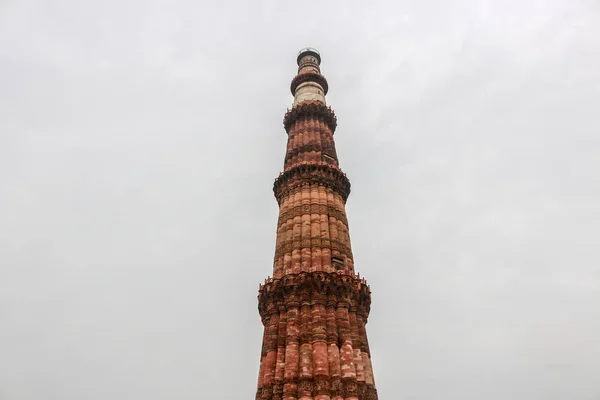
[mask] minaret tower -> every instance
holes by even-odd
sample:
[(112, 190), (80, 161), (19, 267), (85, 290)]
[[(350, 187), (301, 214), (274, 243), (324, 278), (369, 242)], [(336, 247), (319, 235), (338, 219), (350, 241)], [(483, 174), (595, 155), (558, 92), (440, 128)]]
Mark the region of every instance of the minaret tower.
[(370, 308), (370, 289), (365, 280), (355, 273), (345, 206), (350, 190), (350, 182), (340, 168), (333, 137), (336, 126), (336, 118), (331, 108), (326, 106), (327, 81), (320, 71), (321, 56), (315, 49), (305, 48), (297, 56), (298, 72), (291, 82), (291, 91), (294, 96), (293, 106), (285, 115), (283, 122), (288, 138), (283, 171), (274, 182), (274, 193), (279, 205), (279, 215), (273, 273), (259, 288), (259, 311), (264, 329), (256, 400), (377, 400), (370, 352), (365, 328)]

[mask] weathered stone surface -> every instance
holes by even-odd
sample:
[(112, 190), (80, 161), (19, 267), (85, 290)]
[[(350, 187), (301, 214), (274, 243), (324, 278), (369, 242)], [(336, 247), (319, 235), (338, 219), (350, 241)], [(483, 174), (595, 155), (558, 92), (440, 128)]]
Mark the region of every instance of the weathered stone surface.
[(302, 51), (298, 58), (299, 70), (291, 85), (295, 98), (293, 107), (285, 114), (284, 125), (289, 137), (283, 171), (276, 180), (273, 189), (280, 208), (272, 275), (259, 287), (258, 308), (265, 329), (263, 338), (256, 400), (378, 400), (366, 330), (371, 302), (371, 291), (365, 280), (355, 273), (345, 204), (350, 192), (350, 182), (339, 166), (333, 136), (337, 123), (334, 113), (325, 103), (325, 95), (328, 89), (327, 82), (320, 72), (320, 57), (314, 49)]

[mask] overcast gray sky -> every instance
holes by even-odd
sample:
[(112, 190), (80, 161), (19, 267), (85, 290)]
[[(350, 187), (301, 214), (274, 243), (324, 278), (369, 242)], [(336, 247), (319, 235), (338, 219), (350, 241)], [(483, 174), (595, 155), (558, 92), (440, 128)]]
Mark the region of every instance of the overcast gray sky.
[(338, 115), (336, 141), (340, 162), (354, 186), (347, 206), (356, 267), (370, 282), (374, 299), (368, 330), (381, 400), (599, 400), (600, 392), (600, 4), (597, 0), (407, 1), (374, 2), (332, 1), (56, 1), (2, 0), (0, 8), (0, 400), (254, 399), (262, 334), (256, 299), (258, 284), (271, 273), (278, 208), (272, 193), (272, 182), (282, 168), (286, 139), (281, 119), (292, 101), (288, 85), (296, 72), (295, 55), (302, 46), (314, 46), (322, 52), (322, 71), (331, 85), (328, 100)]

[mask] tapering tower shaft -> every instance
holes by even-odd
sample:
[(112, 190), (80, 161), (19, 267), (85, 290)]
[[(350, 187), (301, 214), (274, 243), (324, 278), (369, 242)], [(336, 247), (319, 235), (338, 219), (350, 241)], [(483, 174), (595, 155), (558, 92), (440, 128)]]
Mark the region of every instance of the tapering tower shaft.
[(295, 103), (283, 118), (288, 140), (283, 171), (275, 181), (274, 192), (280, 208), (272, 279), (268, 278), (259, 290), (259, 311), (265, 328), (262, 348), (256, 399), (275, 400), (377, 400), (370, 352), (365, 328), (370, 308), (370, 290), (365, 281), (355, 273), (345, 206), (350, 190), (350, 182), (340, 168), (333, 138), (337, 123), (334, 113), (326, 104), (327, 81), (320, 71), (321, 56), (315, 49), (302, 49), (298, 56), (298, 72), (290, 84)]

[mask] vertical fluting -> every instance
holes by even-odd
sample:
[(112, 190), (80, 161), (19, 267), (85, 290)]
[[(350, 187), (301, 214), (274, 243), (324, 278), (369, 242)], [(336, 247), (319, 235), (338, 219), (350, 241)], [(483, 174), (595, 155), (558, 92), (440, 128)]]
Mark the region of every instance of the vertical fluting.
[(367, 337), (366, 332), (366, 323), (365, 318), (362, 313), (357, 313), (357, 320), (359, 339), (359, 344), (362, 352), (365, 353), (370, 353)]
[(361, 355), (360, 342), (359, 337), (357, 320), (356, 315), (356, 311), (354, 307), (351, 307), (349, 314), (349, 318), (351, 331), (351, 335), (353, 346), (353, 362), (355, 367), (357, 382), (364, 382), (364, 368)]
[(363, 359), (364, 372), (366, 384), (374, 387), (375, 384), (371, 361), (370, 358), (370, 351), (367, 337), (366, 328), (366, 318), (362, 313), (357, 313), (357, 321), (359, 338), (361, 351), (361, 355)]
[(311, 309), (310, 304), (304, 303), (301, 308), (301, 330), (300, 365), (299, 400), (312, 400), (312, 391), (308, 383), (312, 381), (313, 375), (312, 350), (311, 335)]
[(259, 389), (263, 387), (263, 383), (264, 367), (264, 360), (265, 356), (264, 351), (264, 343), (266, 342), (267, 332), (267, 328), (266, 326), (263, 330), (263, 345), (261, 349), (261, 355), (259, 368), (258, 383), (257, 385)]
[(350, 379), (351, 380), (356, 378), (355, 368), (353, 362), (353, 353), (347, 305), (343, 304), (338, 304), (336, 320), (337, 321), (339, 340), (341, 345), (340, 348), (340, 361), (341, 375), (342, 379), (346, 380)]
[(277, 346), (277, 357), (275, 373), (275, 377), (274, 379), (280, 382), (283, 382), (285, 369), (285, 352), (286, 344), (287, 322), (287, 313), (284, 307), (279, 310), (280, 316), (278, 329)]
[(332, 110), (325, 105), (325, 98), (328, 88), (327, 82), (320, 72), (320, 56), (313, 50), (304, 50), (298, 58), (298, 72), (291, 85), (294, 96), (294, 105), (285, 116), (284, 125), (288, 135), (283, 171), (276, 180), (274, 188), (279, 207), (273, 274), (259, 289), (259, 309), (264, 327), (256, 396), (257, 400), (377, 400), (371, 358), (365, 326), (370, 306), (370, 291), (365, 282), (355, 275), (349, 228), (345, 207), (350, 188), (348, 180), (340, 169), (333, 136), (337, 122)]
[(313, 305), (312, 310), (312, 335), (314, 376), (329, 376), (327, 354), (327, 346), (326, 342), (327, 338), (326, 319), (326, 311), (324, 303), (318, 303)]
[(297, 325), (298, 309), (297, 305), (293, 304), (290, 304), (287, 309), (287, 335), (285, 355), (284, 386), (284, 400), (297, 400), (298, 389), (297, 385), (299, 362), (298, 341), (299, 343), (299, 329)]
[(307, 151), (306, 149), (303, 153), (303, 157), (302, 161), (311, 161), (312, 157), (311, 150), (311, 145), (313, 144), (316, 131), (315, 123), (314, 119), (310, 118), (312, 119), (308, 119), (309, 130), (308, 131), (307, 140), (305, 144)]
[(272, 385), (275, 373), (277, 345), (279, 322), (279, 313), (274, 313), (269, 320), (267, 327), (266, 344), (266, 350), (264, 372), (263, 385)]
[[(294, 218), (294, 222), (292, 242), (292, 273), (299, 273), (301, 269), (301, 245), (302, 223), (302, 216), (298, 214)], [(294, 200), (295, 208), (301, 207), (302, 203), (302, 191), (296, 191)]]
[[(328, 214), (323, 213), (320, 215), (321, 245), (322, 264), (324, 272), (331, 272), (331, 258), (329, 220)], [(319, 186), (319, 205), (326, 210), (328, 209), (327, 195), (326, 188), (323, 186)]]
[[(340, 255), (339, 246), (339, 237), (337, 221), (336, 217), (330, 214), (329, 219), (330, 242), (331, 244), (331, 255), (332, 259), (339, 260), (341, 259)], [(335, 208), (334, 201), (334, 194), (331, 189), (327, 189), (327, 201), (328, 209), (332, 210)], [(332, 265), (333, 269), (335, 270), (339, 268), (337, 261), (334, 265), (336, 266)]]
[(341, 379), (341, 370), (339, 344), (336, 307), (337, 303), (335, 296), (331, 296), (327, 304), (327, 319), (326, 323), (327, 329), (328, 359), (328, 363), (331, 382), (332, 400), (338, 400), (342, 399), (340, 391)]
[(309, 184), (305, 184), (302, 189), (302, 231), (301, 246), (302, 268), (301, 267), (302, 272), (310, 272), (311, 264), (311, 252), (310, 235), (311, 231), (310, 210), (310, 200), (311, 192)]
[[(290, 214), (286, 217), (287, 221), (287, 225), (285, 237), (284, 254), (284, 273), (289, 274), (293, 273), (292, 247), (293, 235), (294, 223), (294, 219), (293, 214)], [(292, 193), (285, 198), (288, 200), (288, 210), (292, 210), (295, 206), (295, 197)]]
[(320, 229), (319, 186), (312, 183), (311, 188), (311, 212), (310, 216), (311, 228), (310, 234), (311, 248), (311, 271), (322, 271), (321, 245), (320, 234)]

